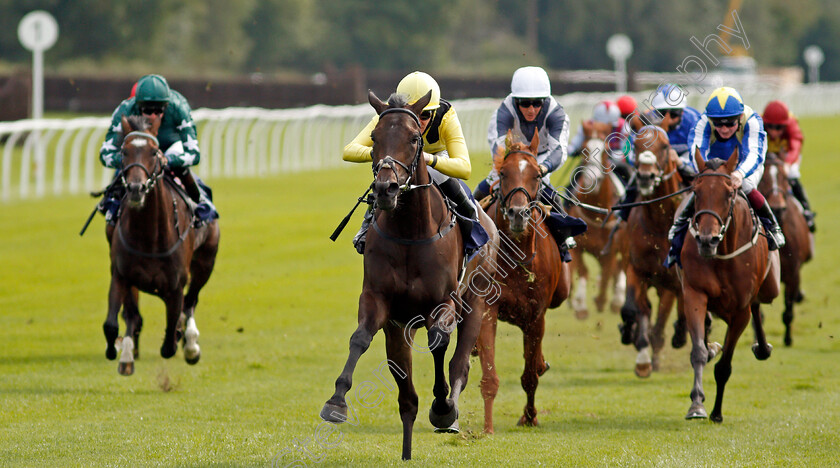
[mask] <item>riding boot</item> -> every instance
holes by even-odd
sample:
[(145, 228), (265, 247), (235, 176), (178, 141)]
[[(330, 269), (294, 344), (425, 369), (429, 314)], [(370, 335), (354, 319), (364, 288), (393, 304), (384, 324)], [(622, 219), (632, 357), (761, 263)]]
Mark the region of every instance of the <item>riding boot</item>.
[(777, 250), (785, 245), (785, 238), (781, 228), (773, 213), (769, 204), (765, 202), (759, 207), (752, 207), (761, 220), (768, 235), (768, 250)]
[(804, 210), (804, 215), (810, 232), (815, 232), (816, 228), (814, 220), (815, 214), (811, 209), (809, 201), (800, 180), (797, 178), (790, 178), (788, 181), (790, 185), (792, 193), (802, 206)]
[[(461, 230), (465, 245), (473, 244), (469, 241), (472, 237), (473, 225), (480, 223), (475, 205), (472, 202), (458, 179), (450, 177), (442, 183), (438, 184), (444, 195), (455, 205), (454, 210), (463, 218), (458, 221), (458, 225)], [(471, 249), (466, 248), (468, 256), (472, 253)]]
[(473, 193), (474, 198), (479, 202), (485, 198), (490, 195), (490, 186), (486, 179), (480, 182), (476, 187)]
[(693, 192), (689, 195), (682, 211), (678, 215), (669, 231), (668, 238), (670, 242), (670, 249), (664, 265), (668, 268), (675, 263), (680, 264), (680, 255), (686, 234), (688, 230), (689, 224), (695, 213), (695, 196)]
[[(620, 201), (620, 204), (629, 204), (635, 202), (638, 196), (638, 189), (636, 183), (632, 182), (626, 187), (625, 197)], [(622, 220), (627, 221), (628, 220), (632, 207), (624, 207), (620, 209), (618, 217)]]
[(359, 231), (354, 237), (352, 241), (354, 246), (359, 254), (364, 254), (366, 239), (366, 234), (368, 230), (373, 219), (373, 208), (369, 207), (366, 211), (364, 216), (362, 224)]
[[(543, 189), (542, 194), (543, 201), (548, 202), (556, 213), (560, 213), (564, 216), (568, 216), (563, 207), (566, 202), (557, 191), (551, 190)], [(563, 235), (554, 235), (562, 251), (564, 248), (566, 250), (574, 248), (578, 245), (577, 244), (573, 237), (567, 235), (562, 239), (559, 238)]]
[(192, 201), (196, 203), (194, 226), (199, 227), (216, 218), (217, 218), (215, 206), (210, 199), (201, 188), (196, 177), (194, 177), (188, 167), (172, 168), (173, 173), (180, 179), (187, 193)]

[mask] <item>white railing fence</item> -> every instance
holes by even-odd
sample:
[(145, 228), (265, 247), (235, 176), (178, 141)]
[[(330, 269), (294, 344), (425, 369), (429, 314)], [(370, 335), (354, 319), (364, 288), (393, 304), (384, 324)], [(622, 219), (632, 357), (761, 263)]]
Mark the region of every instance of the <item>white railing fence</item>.
[[(263, 176), (343, 166), (341, 150), (373, 116), (373, 109), (367, 104), (354, 106), (316, 106), (300, 109), (269, 110), (256, 108), (199, 109), (192, 112), (198, 128), (203, 159), (195, 169), (200, 176), (207, 178)], [(47, 119), (0, 122), (0, 144), (2, 148), (2, 163), (0, 167), (0, 200), (5, 202), (49, 195), (75, 194), (100, 189), (110, 181), (113, 171), (101, 166), (98, 159), (99, 149), (110, 122), (108, 118), (78, 118), (70, 120)], [(788, 90), (755, 90), (744, 94), (745, 101), (760, 112), (769, 100), (783, 99), (799, 117), (840, 114), (840, 83), (803, 86)], [(486, 138), (490, 115), (499, 104), (498, 99), (471, 99), (454, 102), (471, 152), (484, 153), (488, 151)], [(588, 117), (593, 106), (600, 100), (616, 98), (615, 93), (576, 93), (557, 97), (571, 119), (571, 133), (576, 132), (581, 119)], [(703, 108), (706, 97), (690, 90), (689, 103), (698, 108)], [(650, 96), (650, 91), (633, 94), (640, 103)]]

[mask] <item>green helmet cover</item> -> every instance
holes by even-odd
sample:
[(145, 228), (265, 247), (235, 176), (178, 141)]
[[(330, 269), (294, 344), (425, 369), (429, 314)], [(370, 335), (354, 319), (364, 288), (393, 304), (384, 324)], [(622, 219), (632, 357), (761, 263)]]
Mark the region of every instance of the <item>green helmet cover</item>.
[(170, 93), (170, 89), (168, 84), (164, 77), (155, 74), (143, 76), (139, 81), (136, 92), (136, 102), (168, 102)]

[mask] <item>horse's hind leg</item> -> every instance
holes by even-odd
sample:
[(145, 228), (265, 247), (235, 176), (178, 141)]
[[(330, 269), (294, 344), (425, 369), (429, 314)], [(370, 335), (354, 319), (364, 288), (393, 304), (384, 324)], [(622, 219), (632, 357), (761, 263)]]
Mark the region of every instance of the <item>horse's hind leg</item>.
[(582, 252), (576, 252), (572, 255), (571, 270), (577, 272), (577, 282), (572, 289), (572, 297), (570, 304), (574, 312), (577, 319), (582, 320), (586, 319), (588, 316), (587, 294), (588, 268), (586, 267)]
[(524, 413), (516, 425), (523, 426), (538, 426), (537, 411), (535, 407), (535, 395), (539, 380), (539, 372), (540, 368), (544, 368), (544, 358), (541, 345), (545, 328), (545, 318), (543, 313), (538, 320), (523, 329), (523, 337), (525, 366), (524, 371), (521, 377), (521, 384), (526, 394), (526, 404), (524, 408)]
[(178, 320), (182, 310), (184, 298), (181, 292), (183, 287), (176, 288), (172, 291), (167, 293), (166, 296), (161, 296), (166, 306), (166, 314), (167, 322), (165, 332), (164, 340), (160, 350), (161, 356), (167, 359), (173, 357), (177, 350), (176, 330)]
[(497, 303), (488, 308), (488, 311), (483, 315), (480, 333), (476, 345), (482, 370), (482, 378), (480, 382), (481, 393), (484, 401), (484, 432), (490, 434), (494, 433), (493, 421), (493, 404), (499, 388), (499, 378), (496, 370), (495, 361), (495, 341), (498, 318)]
[(335, 383), (335, 391), (331, 398), (325, 403), (320, 413), (320, 417), (327, 422), (336, 423), (344, 423), (347, 419), (348, 407), (344, 396), (351, 387), (353, 373), (360, 357), (368, 348), (375, 333), (385, 325), (388, 317), (388, 307), (382, 298), (364, 290), (360, 296), (359, 315), (359, 323), (357, 328), (351, 336), (349, 355), (342, 371)]
[(751, 305), (752, 320), (756, 341), (752, 346), (752, 350), (755, 356), (759, 360), (765, 360), (770, 357), (772, 350), (772, 346), (767, 342), (765, 333), (762, 324), (762, 315), (758, 302)]
[(792, 346), (792, 323), (794, 319), (794, 306), (800, 294), (800, 276), (798, 270), (789, 275), (785, 284), (785, 298), (784, 296), (785, 309), (782, 316), (783, 323), (785, 327), (784, 342), (785, 346)]
[(746, 309), (735, 313), (731, 319), (728, 327), (722, 352), (720, 359), (716, 365), (714, 371), (717, 391), (713, 410), (710, 416), (710, 420), (717, 423), (722, 422), (722, 402), (724, 394), (725, 386), (731, 374), (731, 364), (737, 342), (750, 319), (750, 311)]
[[(455, 327), (443, 330), (443, 324), (436, 322), (428, 328), (428, 340), (434, 362), (435, 374), (433, 390), (434, 399), (429, 412), (429, 420), (436, 429), (436, 432), (458, 432), (457, 427), (452, 427), (458, 418), (458, 410), (454, 400), (448, 396), (450, 388), (447, 382), (446, 375), (444, 370), (445, 356), (451, 337), (451, 332)], [(453, 354), (453, 361), (457, 358)]]
[(188, 291), (184, 298), (183, 316), (184, 338), (183, 350), (186, 362), (192, 365), (197, 363), (200, 358), (200, 348), (198, 344), (199, 332), (194, 318), (195, 308), (197, 304), (199, 292), (208, 281), (213, 270), (217, 251), (219, 234), (217, 224), (209, 227), (215, 227), (214, 233), (194, 254), (190, 266), (190, 282)]
[[(411, 451), (413, 427), (418, 411), (418, 395), (413, 384), (412, 375), (412, 362), (411, 349), (402, 332), (406, 331), (412, 338), (416, 330), (405, 330), (388, 322), (384, 328), (386, 341), (386, 352), (388, 359), (387, 364), (397, 384), (399, 390), (398, 397), (399, 410), (403, 428), (402, 460), (411, 460)], [(377, 372), (377, 377), (381, 376), (381, 363), (380, 368)], [(382, 384), (390, 388), (383, 379)]]
[(671, 291), (665, 288), (657, 288), (659, 301), (656, 319), (650, 333), (650, 341), (653, 355), (652, 360), (653, 371), (658, 371), (660, 366), (661, 352), (665, 344), (665, 329), (671, 310), (677, 296)]

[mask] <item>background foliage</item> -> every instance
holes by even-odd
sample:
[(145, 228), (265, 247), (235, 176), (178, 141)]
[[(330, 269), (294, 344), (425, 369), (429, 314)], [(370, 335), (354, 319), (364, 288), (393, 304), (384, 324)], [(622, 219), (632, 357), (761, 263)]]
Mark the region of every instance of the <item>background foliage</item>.
[(693, 36), (702, 40), (722, 23), (731, 4), (736, 5), (751, 45), (750, 51), (761, 66), (802, 66), (802, 49), (813, 43), (825, 49), (827, 59), (821, 70), (823, 80), (840, 80), (840, 4), (832, 0), (803, 0), (795, 3), (784, 0), (697, 0), (690, 2), (603, 0), (552, 1), (548, 0), (428, 0), (422, 3), (406, 0), (381, 2), (374, 0), (134, 0), (129, 2), (97, 0), (0, 0), (0, 56), (4, 64), (28, 64), (29, 53), (19, 45), (16, 34), (18, 21), (28, 10), (45, 9), (57, 18), (61, 31), (60, 42), (47, 53), (47, 63), (56, 69), (119, 73), (152, 65), (170, 74), (223, 73), (310, 73), (355, 65), (382, 70), (421, 68), (432, 71), (497, 73), (506, 74), (524, 60), (557, 69), (612, 68), (612, 64), (603, 47), (610, 34), (625, 33), (635, 42), (629, 65), (636, 70), (673, 71), (684, 57), (697, 51), (688, 40)]

